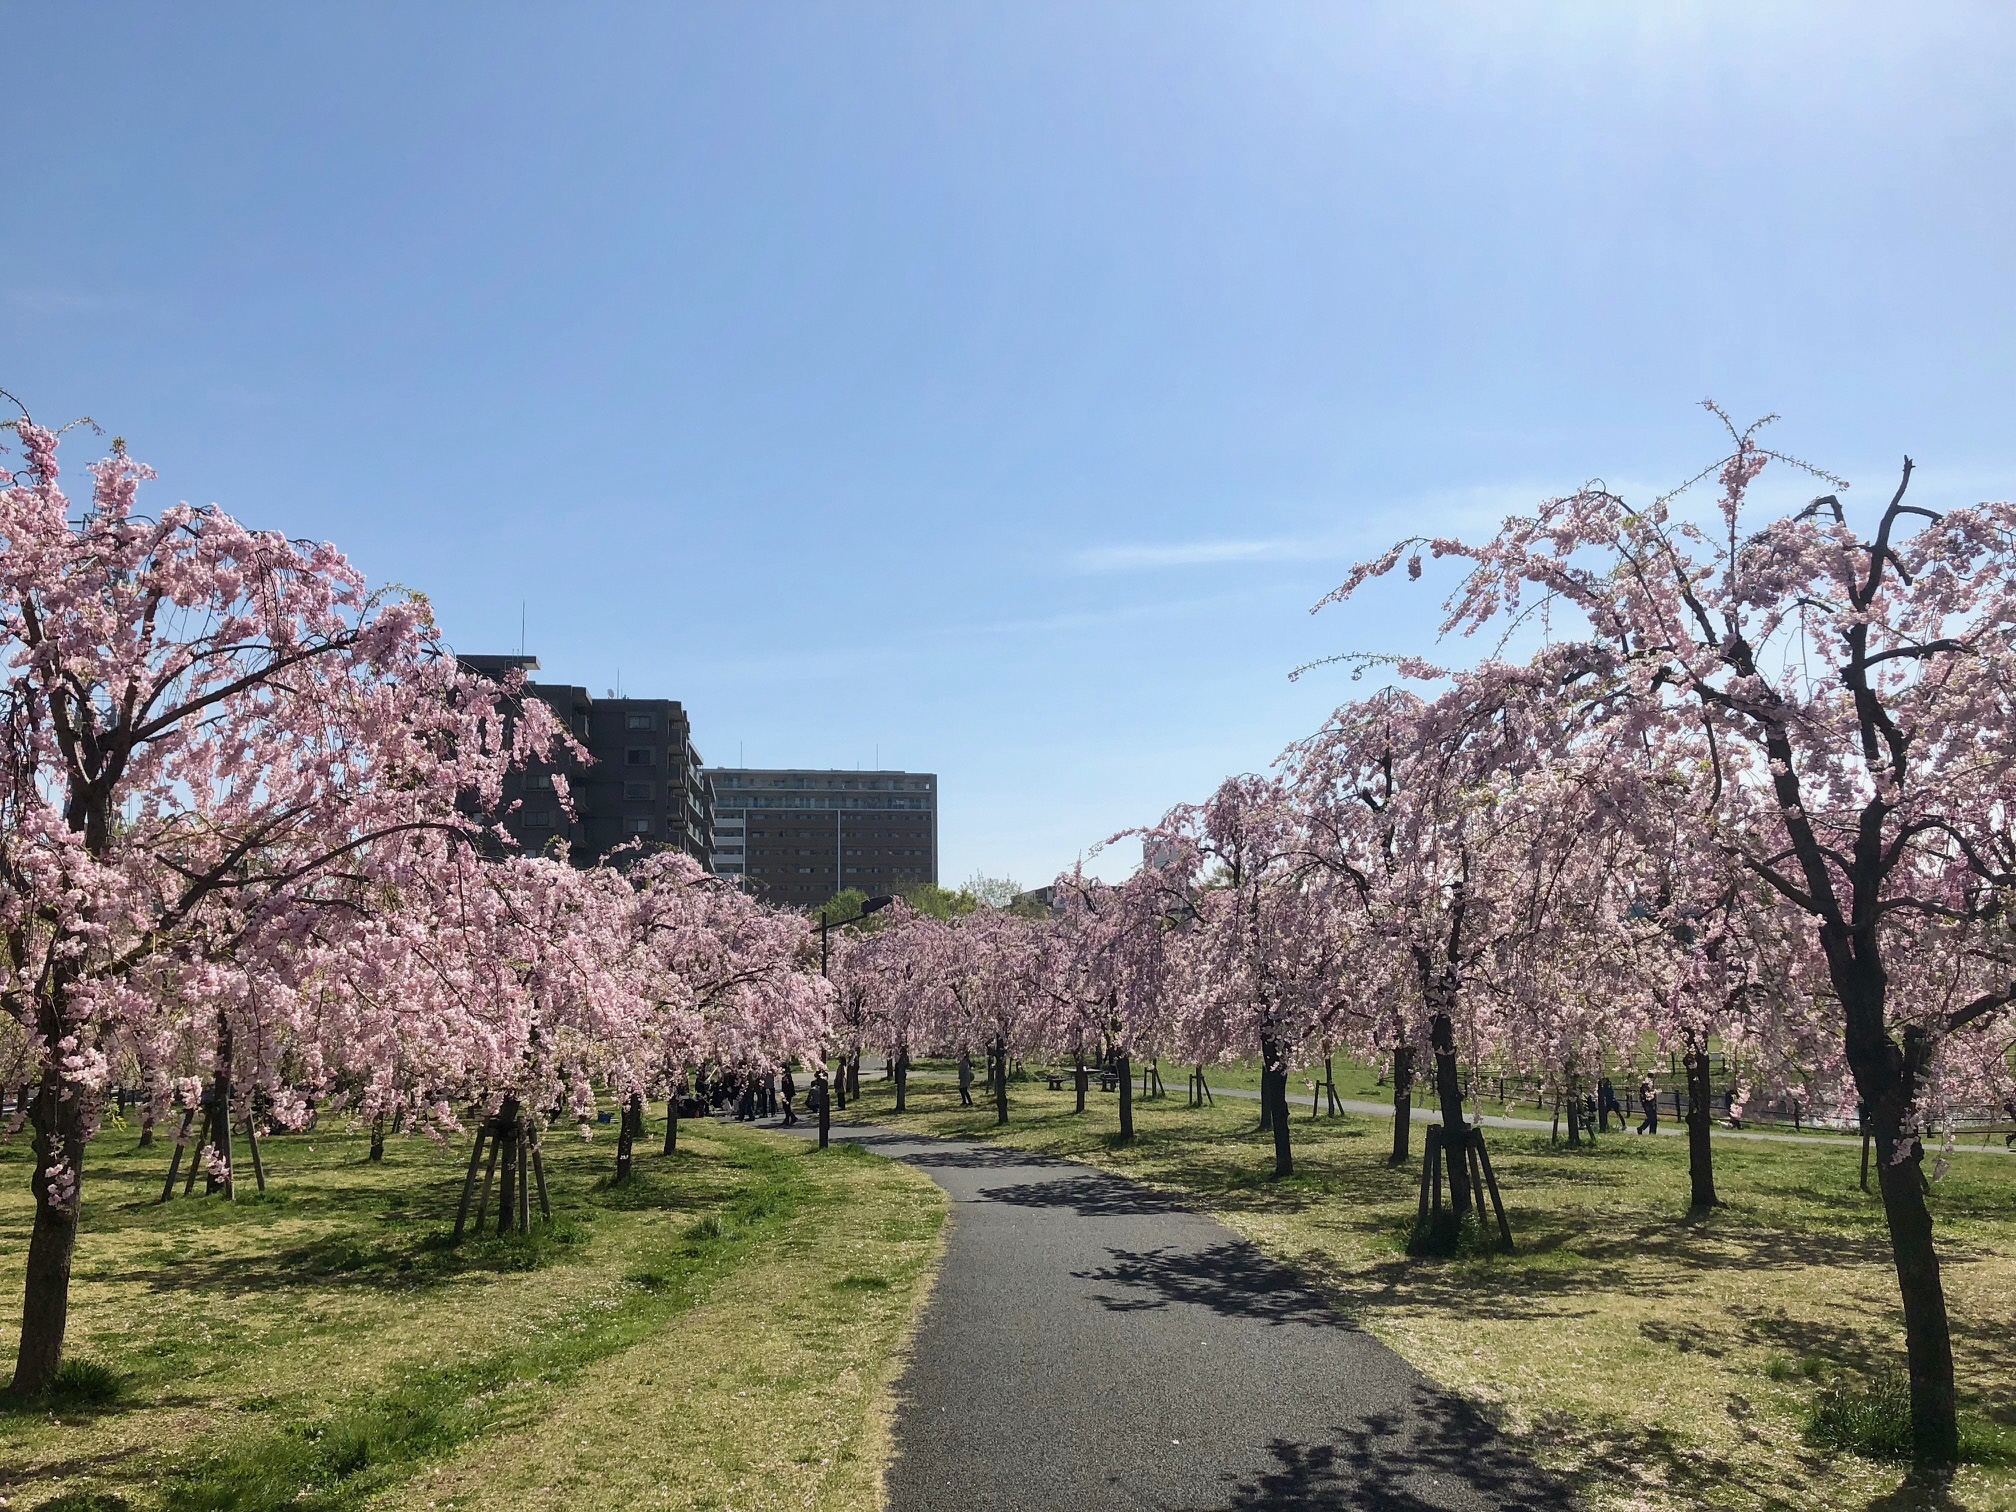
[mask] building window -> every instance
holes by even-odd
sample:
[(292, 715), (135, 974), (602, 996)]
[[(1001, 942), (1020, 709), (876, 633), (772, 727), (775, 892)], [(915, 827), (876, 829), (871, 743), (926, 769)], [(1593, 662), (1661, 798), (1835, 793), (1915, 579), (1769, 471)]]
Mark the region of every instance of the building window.
[(650, 747), (629, 747), (626, 752), (626, 764), (633, 766), (649, 766), (655, 764), (655, 750)]
[(629, 712), (626, 717), (626, 728), (630, 730), (651, 730), (655, 728), (655, 716), (649, 712)]
[(527, 790), (551, 790), (553, 785), (552, 775), (547, 772), (534, 770), (524, 773), (524, 785)]
[(648, 817), (639, 816), (625, 819), (625, 832), (634, 835), (649, 835), (652, 831), (652, 820)]
[(624, 783), (624, 799), (629, 800), (651, 800), (655, 793), (654, 785), (649, 782), (640, 782), (632, 781)]
[(552, 811), (542, 810), (524, 813), (521, 817), (522, 825), (528, 829), (553, 829), (555, 816)]

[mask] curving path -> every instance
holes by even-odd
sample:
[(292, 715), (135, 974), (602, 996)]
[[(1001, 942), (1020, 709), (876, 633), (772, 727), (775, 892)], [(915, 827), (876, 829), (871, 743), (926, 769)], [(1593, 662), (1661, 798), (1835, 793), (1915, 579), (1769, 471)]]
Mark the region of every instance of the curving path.
[(1222, 1226), (1124, 1178), (991, 1145), (920, 1137), (868, 1126), (842, 1126), (832, 1134), (920, 1168), (951, 1195), (952, 1218), (942, 1270), (899, 1391), (888, 1492), (891, 1512), (1048, 1512), (1052, 1509), (1140, 1508), (1166, 1512), (1349, 1508), (1359, 1512), (1496, 1512), (1561, 1507), (1568, 1499), (1495, 1442), (1490, 1426), (1367, 1334), (1350, 1327), (1298, 1279)]

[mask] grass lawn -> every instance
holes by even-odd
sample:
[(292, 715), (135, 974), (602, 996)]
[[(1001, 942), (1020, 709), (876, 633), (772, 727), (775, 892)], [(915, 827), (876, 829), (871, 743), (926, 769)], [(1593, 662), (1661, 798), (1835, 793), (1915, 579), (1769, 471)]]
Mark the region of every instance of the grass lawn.
[[(586, 1144), (562, 1129), (549, 1136), (546, 1155), (556, 1222), (532, 1235), (446, 1243), (467, 1149), (393, 1140), (382, 1165), (367, 1164), (363, 1137), (335, 1131), (266, 1142), (269, 1194), (230, 1205), (200, 1196), (155, 1206), (168, 1153), (115, 1128), (93, 1143), (74, 1284), (68, 1355), (117, 1372), (117, 1397), (0, 1414), (0, 1494), (12, 1512), (79, 1512), (458, 1507), (497, 1509), (615, 1506), (636, 1509), (874, 1508), (886, 1453), (885, 1392), (934, 1266), (945, 1209), (939, 1190), (915, 1171), (856, 1153), (706, 1121), (687, 1121), (671, 1159), (647, 1138), (632, 1183), (609, 1187), (613, 1133)], [(0, 1344), (11, 1364), (30, 1208), (26, 1142), (0, 1146), (0, 1284), (8, 1310)]]
[(2007, 1345), (2016, 1332), (2016, 1160), (1960, 1154), (1933, 1195), (1964, 1402), (1998, 1463), (1964, 1466), (1944, 1490), (1911, 1485), (1899, 1464), (1808, 1448), (1801, 1435), (1814, 1396), (1833, 1375), (1902, 1362), (1902, 1323), (1879, 1202), (1859, 1191), (1856, 1146), (1717, 1142), (1718, 1182), (1726, 1207), (1689, 1223), (1685, 1141), (1609, 1137), (1574, 1155), (1539, 1134), (1493, 1130), (1488, 1137), (1519, 1244), (1518, 1253), (1422, 1261), (1403, 1252), (1417, 1197), (1418, 1167), (1389, 1169), (1390, 1121), (1370, 1118), (1310, 1119), (1305, 1101), (1294, 1118), (1298, 1175), (1271, 1183), (1271, 1137), (1257, 1134), (1255, 1105), (1231, 1099), (1202, 1112), (1185, 1107), (1180, 1070), (1167, 1098), (1136, 1102), (1137, 1141), (1114, 1144), (1115, 1096), (1094, 1093), (1082, 1118), (1040, 1082), (1011, 1085), (1011, 1125), (996, 1132), (990, 1108), (958, 1109), (956, 1091), (932, 1080), (911, 1083), (911, 1113), (896, 1119), (888, 1083), (869, 1083), (849, 1115), (932, 1133), (990, 1138), (1088, 1162), (1183, 1195), (1323, 1285), (1342, 1311), (1444, 1384), (1483, 1404), (1507, 1430), (1608, 1512), (1679, 1508), (1735, 1512), (2016, 1508), (2016, 1382)]

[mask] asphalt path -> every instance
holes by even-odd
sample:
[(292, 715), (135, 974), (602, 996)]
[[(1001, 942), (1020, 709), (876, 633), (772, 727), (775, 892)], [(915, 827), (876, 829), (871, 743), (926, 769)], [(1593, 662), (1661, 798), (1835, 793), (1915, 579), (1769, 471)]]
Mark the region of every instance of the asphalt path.
[(1231, 1231), (1162, 1195), (1107, 1173), (990, 1144), (927, 1138), (871, 1126), (842, 1125), (831, 1135), (917, 1167), (947, 1192), (953, 1205), (944, 1261), (899, 1389), (888, 1491), (890, 1512), (1049, 1512), (1053, 1509), (1145, 1508), (1161, 1512), (1357, 1509), (1361, 1512), (1514, 1512), (1561, 1507), (1568, 1499), (1497, 1440), (1487, 1421), (1339, 1315), (1316, 1293)]

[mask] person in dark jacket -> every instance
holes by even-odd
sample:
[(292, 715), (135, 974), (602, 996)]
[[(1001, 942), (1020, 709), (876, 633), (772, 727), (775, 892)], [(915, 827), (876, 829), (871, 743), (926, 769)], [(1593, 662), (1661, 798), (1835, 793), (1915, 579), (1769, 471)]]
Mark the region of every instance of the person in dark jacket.
[(792, 1105), (796, 1092), (796, 1083), (790, 1068), (787, 1064), (783, 1069), (781, 1077), (781, 1095), (783, 1115), (783, 1126), (788, 1127), (796, 1125), (799, 1119)]
[(974, 1080), (974, 1071), (970, 1053), (962, 1052), (958, 1061), (958, 1084), (962, 1106), (973, 1106), (972, 1088)]
[(1658, 1134), (1658, 1090), (1649, 1072), (1640, 1080), (1639, 1097), (1643, 1118), (1635, 1133), (1641, 1134)]

